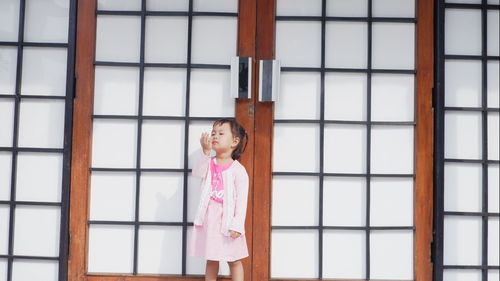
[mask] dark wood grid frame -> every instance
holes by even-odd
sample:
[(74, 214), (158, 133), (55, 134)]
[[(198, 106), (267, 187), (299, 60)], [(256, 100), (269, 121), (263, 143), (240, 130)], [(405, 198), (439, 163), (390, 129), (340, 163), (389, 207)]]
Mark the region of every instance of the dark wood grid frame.
[[(70, 231), (71, 237), (69, 267), (69, 280), (95, 280), (116, 281), (147, 280), (151, 281), (170, 280), (202, 280), (202, 277), (113, 275), (87, 276), (86, 269), (88, 230), (87, 223), (89, 202), (88, 197), (91, 138), (92, 97), (94, 80), (95, 34), (96, 22), (96, 0), (79, 2), (78, 11), (77, 58), (77, 98), (75, 102), (73, 155), (70, 220)], [(431, 91), (433, 83), (433, 1), (417, 1), (416, 45), (417, 65), (416, 82), (416, 116), (415, 139), (416, 146), (415, 179), (415, 280), (431, 280), (432, 270), (430, 258), (430, 246), (432, 235), (432, 138), (432, 126), (433, 114), (431, 104)], [(247, 224), (250, 258), (245, 260), (245, 280), (270, 280), (270, 235), (272, 164), (273, 103), (269, 102), (261, 103), (256, 100), (256, 80), (258, 69), (254, 63), (253, 91), (251, 100), (236, 101), (236, 119), (244, 125), (250, 133), (249, 147), (242, 161), (250, 175), (251, 188), (247, 218)], [(275, 55), (275, 0), (240, 0), (239, 6), (238, 43), (238, 56), (250, 56), (258, 59), (272, 59)], [(259, 165), (254, 165), (255, 161), (259, 161)]]

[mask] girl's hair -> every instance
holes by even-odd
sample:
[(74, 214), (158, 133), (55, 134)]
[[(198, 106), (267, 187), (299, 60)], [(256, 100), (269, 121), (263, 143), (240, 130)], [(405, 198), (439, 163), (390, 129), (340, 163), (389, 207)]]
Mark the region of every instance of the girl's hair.
[(245, 150), (248, 143), (248, 136), (245, 130), (239, 123), (234, 120), (230, 119), (220, 119), (216, 121), (215, 121), (213, 125), (213, 127), (217, 126), (221, 126), (226, 123), (230, 124), (230, 128), (233, 136), (239, 138), (239, 142), (235, 149), (233, 151), (231, 155), (232, 159), (235, 160), (241, 159), (240, 158), (242, 154)]

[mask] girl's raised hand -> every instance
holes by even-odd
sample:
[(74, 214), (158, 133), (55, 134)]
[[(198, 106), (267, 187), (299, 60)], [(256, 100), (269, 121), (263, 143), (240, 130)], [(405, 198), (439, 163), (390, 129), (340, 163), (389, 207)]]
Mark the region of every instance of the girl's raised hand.
[(202, 133), (200, 139), (200, 143), (203, 150), (203, 153), (208, 156), (210, 155), (210, 152), (212, 148), (212, 142), (211, 137), (208, 133), (204, 132), (206, 133)]

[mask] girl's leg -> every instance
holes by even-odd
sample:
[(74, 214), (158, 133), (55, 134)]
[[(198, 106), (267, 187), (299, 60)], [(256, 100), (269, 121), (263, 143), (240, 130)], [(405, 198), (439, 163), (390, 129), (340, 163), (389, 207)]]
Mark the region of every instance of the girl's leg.
[(219, 262), (217, 261), (207, 260), (206, 266), (205, 281), (216, 281), (218, 273), (219, 267)]
[(239, 261), (229, 262), (228, 263), (228, 264), (230, 268), (231, 276), (233, 281), (244, 281), (244, 276), (243, 265), (240, 259)]

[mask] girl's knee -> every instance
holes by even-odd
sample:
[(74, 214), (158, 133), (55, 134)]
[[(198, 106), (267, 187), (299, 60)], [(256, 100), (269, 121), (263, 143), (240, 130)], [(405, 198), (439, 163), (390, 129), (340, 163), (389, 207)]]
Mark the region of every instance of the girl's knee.
[(241, 260), (237, 260), (237, 261), (228, 262), (228, 265), (231, 267), (238, 266), (242, 265), (242, 264)]

